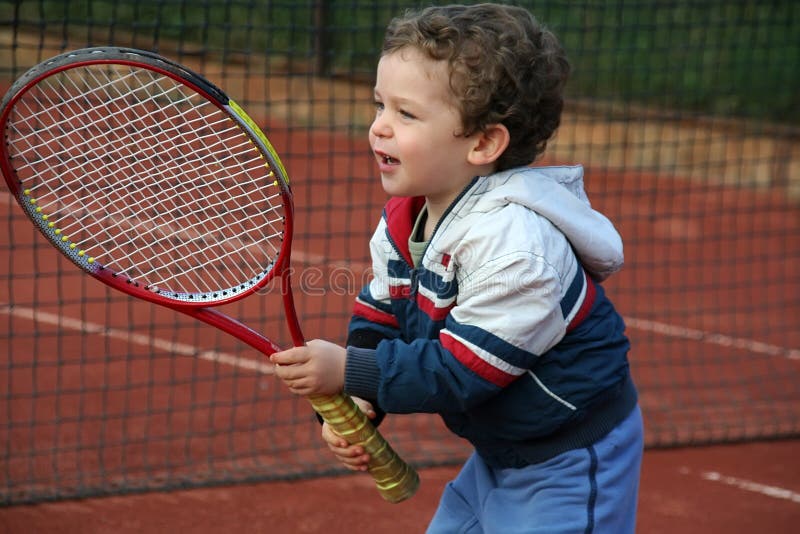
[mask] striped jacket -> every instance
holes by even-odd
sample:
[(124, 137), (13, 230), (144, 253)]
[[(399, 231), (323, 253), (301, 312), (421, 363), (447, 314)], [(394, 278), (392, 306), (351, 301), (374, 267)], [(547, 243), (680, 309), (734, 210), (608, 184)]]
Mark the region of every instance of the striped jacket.
[(374, 276), (357, 297), (349, 329), (345, 390), (353, 395), (374, 400), (387, 413), (438, 413), (453, 432), (471, 442), (487, 463), (500, 467), (514, 467), (539, 462), (573, 448), (586, 446), (598, 440), (629, 414), (638, 400), (627, 362), (628, 345), (623, 322), (598, 282), (622, 266), (622, 241), (610, 221), (591, 208), (583, 188), (582, 167), (521, 168), (474, 179), (450, 207), (437, 226), (418, 266), (413, 266), (407, 242), (424, 198), (391, 198), (370, 243)]

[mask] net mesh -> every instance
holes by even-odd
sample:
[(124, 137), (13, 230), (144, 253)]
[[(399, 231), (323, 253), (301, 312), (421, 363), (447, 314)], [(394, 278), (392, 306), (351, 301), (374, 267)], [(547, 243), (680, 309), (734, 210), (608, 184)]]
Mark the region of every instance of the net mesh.
[[(617, 225), (625, 242), (626, 266), (603, 285), (624, 317), (632, 346), (630, 358), (645, 419), (647, 448), (795, 437), (800, 433), (800, 185), (800, 68), (800, 4), (780, 1), (557, 1), (519, 1), (559, 35), (574, 67), (561, 126), (541, 164), (584, 164), (589, 199)], [(5, 503), (292, 477), (312, 477), (340, 470), (319, 438), (319, 427), (305, 400), (293, 398), (273, 375), (261, 356), (225, 335), (173, 313), (120, 295), (84, 275), (44, 241), (7, 193), (0, 200), (3, 230), (0, 236), (0, 500)], [(0, 3), (0, 86), (4, 89), (27, 68), (64, 50), (113, 44), (157, 51), (203, 74), (236, 100), (267, 134), (290, 174), (296, 205), (293, 256), (295, 299), (306, 336), (342, 341), (353, 299), (369, 275), (368, 242), (386, 199), (365, 136), (373, 113), (372, 84), (381, 38), (389, 19), (415, 3), (402, 1), (308, 2), (208, 0), (196, 5), (182, 0), (24, 0)], [(404, 458), (419, 466), (461, 462), (469, 449), (445, 430), (434, 416), (389, 416), (381, 429)], [(266, 290), (222, 310), (287, 346), (289, 342), (276, 290)]]

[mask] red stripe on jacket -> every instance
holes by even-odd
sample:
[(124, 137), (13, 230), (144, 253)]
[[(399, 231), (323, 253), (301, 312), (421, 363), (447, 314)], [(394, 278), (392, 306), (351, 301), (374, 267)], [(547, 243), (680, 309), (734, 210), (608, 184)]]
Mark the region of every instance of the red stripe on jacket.
[(353, 312), (356, 315), (364, 318), (372, 322), (397, 328), (399, 328), (399, 325), (394, 315), (382, 311), (370, 306), (364, 304), (356, 300), (354, 305)]
[(434, 301), (417, 292), (416, 298), (417, 306), (434, 321), (440, 321), (446, 318), (449, 313), (455, 306), (455, 301), (449, 305), (444, 307), (437, 307)]
[(578, 311), (568, 325), (565, 332), (569, 332), (573, 330), (578, 326), (587, 318), (596, 299), (596, 290), (595, 283), (584, 271), (584, 275), (586, 286), (586, 290), (583, 301)]
[(505, 372), (493, 366), (481, 358), (462, 343), (444, 331), (440, 333), (440, 339), (442, 346), (454, 355), (457, 360), (481, 377), (499, 387), (505, 387), (515, 380), (516, 376)]
[(410, 285), (404, 284), (398, 285), (390, 285), (388, 289), (389, 289), (390, 299), (407, 299), (410, 294)]

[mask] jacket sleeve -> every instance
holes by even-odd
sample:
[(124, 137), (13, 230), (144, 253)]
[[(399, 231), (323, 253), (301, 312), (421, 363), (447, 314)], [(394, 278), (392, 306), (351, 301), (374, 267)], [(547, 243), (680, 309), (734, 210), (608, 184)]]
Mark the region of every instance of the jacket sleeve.
[(372, 278), (362, 289), (354, 301), (353, 311), (349, 325), (347, 345), (357, 347), (375, 349), (381, 340), (399, 337), (399, 325), (392, 311), (389, 284), (389, 277), (386, 256), (387, 256), (385, 235), (386, 229), (385, 221), (381, 219), (370, 241), (370, 252), (372, 260)]
[[(392, 312), (388, 284), (388, 276), (386, 267), (385, 250), (382, 244), (385, 231), (385, 223), (382, 219), (370, 242), (370, 247), (373, 269), (373, 277), (362, 289), (356, 298), (348, 330), (346, 345), (348, 351), (360, 349), (374, 358), (374, 350), (382, 340), (398, 338), (399, 332), (398, 323)], [(372, 403), (377, 415), (371, 422), (377, 427), (383, 420), (386, 414), (380, 405), (374, 392), (370, 389), (365, 391), (349, 393)]]

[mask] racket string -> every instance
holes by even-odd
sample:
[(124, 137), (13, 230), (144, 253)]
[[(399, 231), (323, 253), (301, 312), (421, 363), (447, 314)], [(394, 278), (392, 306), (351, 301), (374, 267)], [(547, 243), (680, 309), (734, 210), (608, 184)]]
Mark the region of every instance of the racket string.
[(39, 88), (31, 106), (22, 98), (20, 105), (21, 124), (15, 124), (15, 160), (23, 164), (18, 174), (30, 177), (32, 191), (62, 230), (109, 268), (147, 284), (182, 293), (208, 293), (245, 283), (262, 275), (280, 253), (284, 214), (280, 189), (272, 185), (274, 174), (248, 137), (231, 118), (196, 93), (147, 69), (131, 69), (125, 76), (115, 70), (82, 68), (79, 86), (68, 76), (60, 76), (57, 84)]

